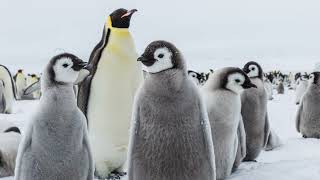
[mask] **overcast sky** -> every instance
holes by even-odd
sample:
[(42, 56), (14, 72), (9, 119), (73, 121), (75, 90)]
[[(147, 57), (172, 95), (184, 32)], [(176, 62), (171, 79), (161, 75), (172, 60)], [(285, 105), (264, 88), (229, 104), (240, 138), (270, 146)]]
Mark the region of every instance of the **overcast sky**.
[(12, 66), (25, 66), (29, 63), (35, 63), (41, 66), (46, 63), (51, 56), (63, 51), (73, 52), (86, 61), (95, 44), (99, 41), (106, 18), (112, 11), (120, 7), (129, 9), (136, 8), (140, 11), (133, 16), (131, 28), (139, 54), (148, 43), (154, 40), (163, 39), (173, 42), (184, 52), (186, 58), (194, 64), (198, 61), (205, 61), (222, 58), (267, 57), (320, 57), (320, 0), (314, 0), (194, 0), (190, 1), (180, 0), (78, 0), (0, 0), (0, 63)]

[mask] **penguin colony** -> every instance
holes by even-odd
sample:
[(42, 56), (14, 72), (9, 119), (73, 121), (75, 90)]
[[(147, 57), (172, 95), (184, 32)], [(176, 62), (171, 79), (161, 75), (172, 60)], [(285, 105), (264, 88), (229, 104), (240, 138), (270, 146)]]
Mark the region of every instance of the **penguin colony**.
[(0, 136), (0, 177), (15, 175), (15, 180), (53, 180), (57, 179), (68, 180), (93, 180), (95, 176), (100, 179), (118, 179), (127, 174), (129, 180), (218, 180), (226, 178), (236, 171), (242, 161), (255, 161), (262, 150), (271, 150), (281, 145), (281, 140), (269, 125), (267, 106), (268, 100), (273, 100), (273, 90), (283, 95), (287, 89), (296, 91), (295, 103), (299, 106), (296, 118), (296, 129), (305, 138), (320, 138), (320, 113), (317, 109), (320, 98), (320, 72), (306, 73), (302, 72), (286, 74), (280, 71), (264, 72), (261, 65), (253, 61), (244, 64), (243, 68), (229, 67), (203, 72), (188, 70), (186, 60), (180, 50), (168, 41), (155, 41), (149, 44), (141, 56), (136, 53), (134, 41), (129, 29), (132, 16), (137, 10), (118, 9), (109, 15), (102, 32), (102, 38), (93, 50), (87, 64), (74, 54), (64, 53), (53, 57), (43, 72), (41, 78), (34, 74), (25, 75), (21, 68), (13, 77), (6, 66), (0, 65), (0, 113), (12, 113), (15, 100), (40, 99), (38, 109), (33, 115), (22, 137), (19, 128), (14, 126), (2, 125)]

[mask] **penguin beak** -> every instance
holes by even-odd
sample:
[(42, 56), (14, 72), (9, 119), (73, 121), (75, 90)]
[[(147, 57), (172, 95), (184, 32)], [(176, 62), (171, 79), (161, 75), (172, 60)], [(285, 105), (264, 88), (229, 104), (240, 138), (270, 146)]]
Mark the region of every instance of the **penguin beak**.
[(137, 9), (133, 9), (128, 11), (126, 11), (128, 12), (120, 17), (122, 18), (126, 17), (131, 16), (136, 12), (139, 11)]
[(245, 89), (254, 88), (257, 88), (257, 86), (250, 81), (245, 81), (243, 85), (241, 86)]
[(247, 75), (250, 71), (249, 68), (243, 68), (243, 70)]
[(87, 68), (87, 62), (79, 61), (81, 62), (74, 63), (72, 67), (72, 69), (76, 71), (80, 71), (80, 70), (85, 68), (86, 66)]
[(138, 58), (137, 61), (139, 61), (145, 65), (146, 66), (151, 66), (157, 61), (154, 59), (148, 59), (142, 56)]

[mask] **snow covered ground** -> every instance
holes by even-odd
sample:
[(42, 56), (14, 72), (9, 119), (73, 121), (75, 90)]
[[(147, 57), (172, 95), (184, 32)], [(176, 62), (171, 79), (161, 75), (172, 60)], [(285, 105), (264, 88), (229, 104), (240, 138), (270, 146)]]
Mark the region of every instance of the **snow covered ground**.
[[(288, 89), (284, 95), (275, 95), (274, 101), (269, 101), (269, 115), (271, 123), (271, 126), (281, 138), (283, 142), (283, 146), (272, 151), (262, 153), (258, 159), (258, 163), (243, 163), (238, 171), (231, 176), (228, 180), (310, 180), (315, 180), (320, 179), (320, 140), (314, 139), (304, 139), (295, 131), (295, 115), (297, 107), (294, 102), (294, 91)], [(20, 127), (26, 122), (30, 114), (36, 107), (38, 101), (21, 101), (16, 104), (15, 114), (9, 115), (0, 115), (0, 120), (6, 119), (12, 121)], [(11, 180), (14, 178), (10, 177), (8, 178), (3, 178), (0, 180)], [(126, 180), (125, 176), (122, 180)]]

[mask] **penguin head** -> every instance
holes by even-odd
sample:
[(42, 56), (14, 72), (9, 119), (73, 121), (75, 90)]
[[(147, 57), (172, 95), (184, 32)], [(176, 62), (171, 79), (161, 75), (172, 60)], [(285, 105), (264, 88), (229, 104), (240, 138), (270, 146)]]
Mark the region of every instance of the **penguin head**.
[(309, 76), (307, 73), (302, 75), (301, 74), (300, 79), (304, 81), (308, 81), (310, 77)]
[(111, 13), (108, 20), (109, 26), (116, 28), (129, 28), (132, 15), (136, 12), (137, 12), (137, 9), (128, 10), (121, 8), (120, 8)]
[(23, 73), (23, 70), (21, 69), (19, 69), (17, 73)]
[(200, 84), (201, 74), (198, 73), (194, 71), (190, 70), (188, 70), (188, 76), (193, 80), (191, 81), (195, 82), (195, 84), (199, 85)]
[(67, 53), (64, 53), (53, 57), (50, 61), (47, 67), (47, 72), (45, 73), (48, 80), (48, 77), (52, 84), (74, 84), (76, 81), (79, 75), (80, 70), (81, 70), (87, 66), (87, 63), (82, 61), (82, 60), (75, 56), (75, 55)]
[(224, 82), (223, 87), (237, 94), (239, 94), (245, 89), (253, 88), (257, 88), (257, 86), (253, 84), (247, 74), (243, 72), (240, 68), (227, 68), (226, 71), (223, 81)]
[(309, 83), (312, 84), (319, 84), (320, 82), (319, 83), (320, 77), (320, 72), (314, 72), (310, 74), (309, 77)]
[(260, 78), (262, 81), (263, 77), (263, 71), (261, 67), (257, 62), (252, 61), (250, 62), (249, 62), (244, 66), (243, 71), (251, 78)]
[(155, 41), (150, 44), (147, 47), (144, 52), (138, 59), (143, 65), (143, 70), (149, 73), (156, 74), (154, 73), (159, 73), (170, 69), (179, 70), (184, 70), (186, 69), (183, 58), (182, 58), (181, 54), (177, 48), (172, 44), (168, 42), (164, 41)]

